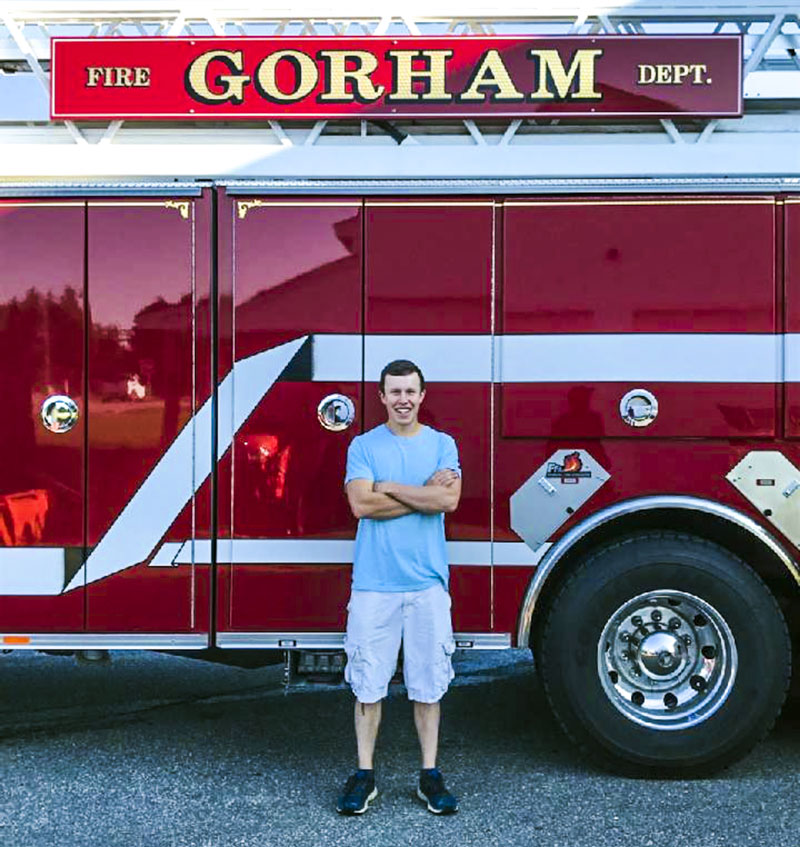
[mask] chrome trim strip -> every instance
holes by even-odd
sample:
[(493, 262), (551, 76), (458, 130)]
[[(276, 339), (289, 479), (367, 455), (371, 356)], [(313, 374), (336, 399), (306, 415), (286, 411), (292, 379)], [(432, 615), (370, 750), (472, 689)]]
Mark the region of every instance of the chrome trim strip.
[(355, 194), (366, 195), (392, 193), (400, 195), (430, 194), (473, 194), (491, 193), (512, 194), (589, 193), (673, 193), (713, 192), (725, 194), (800, 191), (800, 177), (736, 177), (730, 178), (718, 177), (608, 178), (470, 178), (362, 179), (322, 179), (286, 178), (242, 180), (220, 180), (214, 184), (225, 188), (228, 194), (238, 196), (265, 194)]
[[(321, 649), (342, 650), (344, 645), (344, 632), (217, 632), (216, 647), (232, 649)], [(458, 649), (506, 649), (511, 647), (511, 633), (489, 633), (455, 632), (454, 637)]]
[(748, 531), (769, 549), (779, 559), (800, 587), (800, 568), (778, 542), (762, 527), (751, 518), (730, 507), (704, 499), (679, 495), (659, 495), (630, 500), (613, 505), (592, 515), (569, 531), (551, 547), (543, 557), (527, 591), (520, 614), (516, 645), (525, 646), (529, 643), (531, 622), (536, 603), (546, 579), (566, 552), (583, 537), (603, 524), (630, 513), (655, 509), (683, 509), (703, 512), (726, 520)]
[(112, 196), (200, 196), (203, 188), (211, 183), (204, 184), (193, 181), (167, 182), (104, 182), (100, 181), (78, 182), (4, 182), (0, 183), (0, 197), (35, 197)]
[(511, 649), (511, 633), (481, 633), (459, 632), (453, 634), (457, 649), (486, 650)]
[[(168, 634), (156, 633), (134, 634), (72, 633), (1, 633), (0, 638), (0, 649), (29, 650), (58, 649), (159, 650), (163, 649), (200, 650), (209, 647), (209, 635), (202, 633), (180, 633)], [(28, 643), (18, 643), (21, 638), (30, 639)]]
[(344, 643), (344, 632), (218, 632), (215, 639), (216, 647), (234, 649), (251, 649), (255, 648), (270, 649), (329, 649), (342, 650)]

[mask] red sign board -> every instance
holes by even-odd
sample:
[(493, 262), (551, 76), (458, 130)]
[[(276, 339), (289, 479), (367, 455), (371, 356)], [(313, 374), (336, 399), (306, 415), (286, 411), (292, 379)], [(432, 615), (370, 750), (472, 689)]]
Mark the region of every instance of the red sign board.
[(53, 38), (51, 112), (53, 119), (286, 119), (470, 117), (593, 117), (737, 116), (742, 113), (740, 36), (597, 36), (573, 37), (255, 37), (179, 37)]

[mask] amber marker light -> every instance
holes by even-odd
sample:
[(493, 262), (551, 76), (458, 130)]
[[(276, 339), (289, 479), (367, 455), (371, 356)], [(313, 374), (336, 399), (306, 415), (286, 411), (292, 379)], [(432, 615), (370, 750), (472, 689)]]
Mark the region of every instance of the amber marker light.
[(31, 639), (29, 636), (17, 635), (7, 635), (2, 637), (2, 644), (16, 645), (29, 644), (31, 643)]

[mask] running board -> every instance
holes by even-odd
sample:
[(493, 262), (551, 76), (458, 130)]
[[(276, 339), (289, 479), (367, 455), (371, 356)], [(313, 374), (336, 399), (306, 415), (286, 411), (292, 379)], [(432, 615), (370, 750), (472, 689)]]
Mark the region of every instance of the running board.
[[(221, 648), (240, 649), (330, 650), (344, 650), (344, 633), (340, 632), (218, 632), (215, 645)], [(454, 634), (457, 649), (481, 649), (486, 650), (507, 649), (511, 647), (511, 633), (486, 633), (458, 632)]]
[(79, 633), (0, 633), (0, 649), (9, 650), (87, 650), (203, 650), (209, 648), (209, 636), (205, 633), (149, 633), (129, 634)]

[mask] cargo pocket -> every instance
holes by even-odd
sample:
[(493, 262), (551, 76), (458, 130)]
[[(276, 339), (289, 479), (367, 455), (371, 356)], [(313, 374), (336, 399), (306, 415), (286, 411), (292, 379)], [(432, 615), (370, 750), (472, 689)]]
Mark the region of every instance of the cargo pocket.
[(345, 650), (347, 658), (344, 675), (345, 680), (350, 686), (352, 690), (356, 693), (363, 688), (365, 673), (363, 652), (360, 647), (354, 645), (351, 647), (345, 639)]
[(446, 692), (450, 682), (455, 675), (452, 665), (452, 657), (455, 651), (455, 643), (453, 638), (441, 643), (441, 648), (437, 662), (436, 687), (440, 697)]

